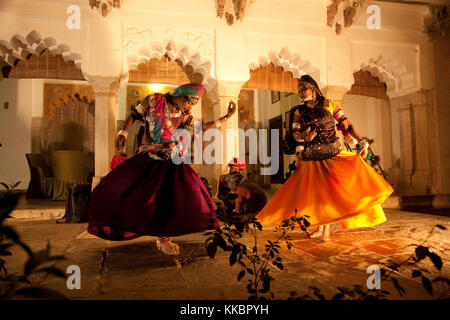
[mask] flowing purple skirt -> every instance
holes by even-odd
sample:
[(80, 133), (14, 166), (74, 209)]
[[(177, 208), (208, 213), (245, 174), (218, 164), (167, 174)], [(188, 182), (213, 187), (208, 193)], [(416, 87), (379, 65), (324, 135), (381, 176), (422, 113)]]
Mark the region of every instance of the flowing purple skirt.
[(219, 224), (215, 214), (215, 207), (210, 196), (202, 182), (194, 170), (187, 164), (176, 165), (170, 160), (166, 161), (154, 160), (144, 155), (137, 155), (121, 164), (102, 179), (98, 186), (94, 189), (90, 199), (88, 215), (88, 232), (102, 238), (110, 240), (128, 240), (145, 235), (160, 236), (175, 236), (203, 231), (217, 228)]

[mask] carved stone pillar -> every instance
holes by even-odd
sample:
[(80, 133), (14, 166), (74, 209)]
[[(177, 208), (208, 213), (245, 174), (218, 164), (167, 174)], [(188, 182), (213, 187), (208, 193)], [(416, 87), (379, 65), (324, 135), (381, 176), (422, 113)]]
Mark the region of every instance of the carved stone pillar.
[[(239, 126), (238, 115), (238, 111), (236, 110), (235, 114), (224, 123), (220, 128), (222, 136), (222, 156), (221, 163), (211, 165), (211, 169), (208, 172), (207, 178), (211, 184), (213, 194), (216, 194), (219, 176), (228, 172), (227, 163), (235, 156), (239, 156), (239, 143), (237, 135), (237, 130)], [(215, 120), (225, 115), (226, 115), (229, 101), (232, 100), (237, 104), (240, 91), (245, 82), (219, 81), (213, 91), (212, 96), (215, 96), (213, 104), (213, 119), (209, 119), (206, 121)], [(227, 129), (231, 129), (235, 130), (234, 137), (227, 137)]]
[(423, 90), (418, 92), (391, 100), (391, 105), (394, 110), (393, 116), (398, 118), (393, 120), (399, 124), (399, 137), (392, 137), (400, 140), (392, 144), (400, 147), (399, 154), (400, 158), (394, 171), (394, 187), (397, 194), (404, 195), (427, 195), (436, 194), (438, 190), (437, 178), (439, 169), (437, 165), (436, 152), (436, 141), (433, 128), (432, 111), (433, 104), (431, 92)]
[(95, 99), (95, 176), (93, 180), (93, 188), (98, 184), (101, 178), (108, 174), (110, 170), (110, 162), (115, 152), (116, 125), (119, 83), (119, 78), (95, 76), (89, 79), (94, 91)]
[[(222, 172), (227, 172), (228, 168), (226, 164), (230, 161), (232, 157), (239, 157), (239, 142), (237, 134), (237, 129), (239, 128), (238, 111), (236, 110), (235, 114), (224, 123), (221, 128), (224, 140), (223, 139), (224, 151), (223, 149), (224, 163)], [(228, 104), (230, 100), (234, 101), (237, 106), (238, 97), (244, 82), (239, 82), (219, 81), (218, 86), (218, 98), (220, 107), (214, 108), (214, 118), (216, 119), (227, 114)], [(227, 138), (227, 130), (231, 129), (235, 133), (233, 137), (229, 136)]]

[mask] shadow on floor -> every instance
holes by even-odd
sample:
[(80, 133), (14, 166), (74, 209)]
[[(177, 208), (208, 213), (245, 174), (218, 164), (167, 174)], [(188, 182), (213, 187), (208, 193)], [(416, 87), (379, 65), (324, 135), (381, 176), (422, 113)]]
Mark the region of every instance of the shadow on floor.
[(416, 206), (402, 205), (400, 210), (408, 211), (413, 212), (427, 214), (435, 215), (439, 216), (450, 217), (450, 208), (446, 208), (438, 209), (430, 207), (420, 206)]
[(180, 255), (168, 255), (158, 250), (154, 241), (150, 242), (147, 242), (131, 244), (109, 248), (107, 250), (105, 266), (110, 271), (114, 270), (145, 269), (152, 269), (168, 267), (174, 267), (178, 265), (185, 265), (194, 262), (196, 258), (204, 257), (207, 256), (206, 249), (203, 243), (185, 242), (176, 242), (180, 247)]

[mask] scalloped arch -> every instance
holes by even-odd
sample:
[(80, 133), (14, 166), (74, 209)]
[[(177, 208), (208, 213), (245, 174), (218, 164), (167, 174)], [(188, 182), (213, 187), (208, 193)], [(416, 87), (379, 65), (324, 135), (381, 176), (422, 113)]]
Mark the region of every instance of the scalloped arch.
[(150, 43), (148, 46), (139, 48), (135, 53), (129, 54), (126, 58), (126, 63), (127, 73), (131, 70), (137, 70), (139, 64), (143, 63), (147, 63), (152, 59), (160, 60), (166, 54), (171, 60), (179, 60), (182, 64), (184, 66), (188, 65), (192, 67), (195, 73), (200, 73), (203, 77), (203, 84), (206, 90), (211, 89), (216, 85), (217, 81), (210, 75), (212, 70), (212, 63), (207, 60), (203, 60), (199, 52), (191, 49), (186, 45), (177, 45), (173, 40), (166, 40), (161, 43), (157, 42)]
[(360, 70), (364, 71), (368, 71), (373, 75), (379, 78), (381, 81), (386, 83), (386, 94), (391, 98), (402, 96), (409, 93), (415, 89), (415, 81), (414, 74), (408, 71), (405, 66), (392, 59), (388, 59), (380, 55), (377, 59), (371, 58), (368, 63), (362, 63), (360, 69), (353, 71), (356, 72)]
[(252, 70), (256, 69), (260, 66), (266, 66), (271, 63), (282, 68), (285, 71), (291, 72), (294, 78), (300, 78), (303, 74), (308, 74), (314, 78), (317, 82), (321, 89), (324, 85), (320, 81), (320, 71), (318, 68), (311, 66), (310, 60), (302, 60), (302, 59), (299, 53), (290, 54), (288, 47), (283, 47), (278, 53), (274, 50), (268, 52), (267, 56), (259, 56), (256, 61), (252, 61), (249, 65), (249, 69)]
[(0, 42), (0, 65), (8, 65), (13, 67), (17, 64), (19, 60), (27, 60), (30, 55), (39, 55), (47, 48), (52, 55), (62, 55), (65, 62), (73, 61), (76, 66), (82, 71), (83, 75), (86, 79), (88, 78), (82, 67), (82, 58), (81, 54), (71, 52), (70, 47), (66, 44), (58, 44), (55, 38), (51, 37), (43, 38), (38, 31), (33, 30), (25, 37), (19, 34), (12, 36), (10, 41), (2, 40)]

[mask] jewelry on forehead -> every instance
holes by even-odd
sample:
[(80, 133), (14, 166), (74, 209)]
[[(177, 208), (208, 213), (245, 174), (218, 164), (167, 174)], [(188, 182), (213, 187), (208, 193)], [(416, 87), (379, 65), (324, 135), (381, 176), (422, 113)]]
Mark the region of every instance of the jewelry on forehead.
[(299, 89), (301, 87), (311, 88), (314, 89), (315, 87), (314, 85), (308, 82), (304, 81), (299, 81), (298, 85)]

